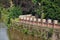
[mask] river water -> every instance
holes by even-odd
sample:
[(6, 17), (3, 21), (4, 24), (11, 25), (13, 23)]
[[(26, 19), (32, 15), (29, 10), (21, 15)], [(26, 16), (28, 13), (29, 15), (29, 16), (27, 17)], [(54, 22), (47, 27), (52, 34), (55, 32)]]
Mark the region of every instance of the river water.
[(7, 27), (4, 23), (0, 23), (0, 40), (9, 40), (7, 32)]

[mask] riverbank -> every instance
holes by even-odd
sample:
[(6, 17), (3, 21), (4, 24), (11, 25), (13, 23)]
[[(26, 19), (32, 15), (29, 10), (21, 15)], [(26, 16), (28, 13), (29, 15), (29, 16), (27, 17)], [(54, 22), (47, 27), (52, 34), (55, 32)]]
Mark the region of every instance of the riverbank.
[[(12, 24), (9, 30), (10, 35), (11, 39), (11, 40), (15, 39), (13, 40), (28, 40), (26, 39), (31, 40), (48, 40), (46, 39), (50, 40), (55, 39), (53, 38), (59, 39), (58, 37), (60, 37), (59, 34), (60, 36), (60, 29), (55, 29), (44, 27), (37, 26), (29, 25), (21, 23), (14, 23), (16, 22), (12, 23)], [(52, 34), (56, 33), (55, 34), (55, 35)], [(58, 34), (58, 35), (57, 36), (57, 34)], [(57, 37), (55, 37), (55, 36), (56, 36)], [(54, 37), (53, 37), (53, 36), (54, 36)]]
[(15, 29), (12, 29), (12, 28), (8, 30), (8, 32), (9, 30), (10, 40), (42, 40), (40, 38), (34, 37), (30, 35), (27, 35), (23, 33), (22, 32)]

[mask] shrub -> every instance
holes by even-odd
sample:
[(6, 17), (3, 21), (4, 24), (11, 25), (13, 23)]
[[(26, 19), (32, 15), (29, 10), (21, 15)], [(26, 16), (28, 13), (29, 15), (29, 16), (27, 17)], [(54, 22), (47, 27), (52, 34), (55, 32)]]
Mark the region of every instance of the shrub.
[(14, 7), (9, 8), (9, 17), (15, 19), (13, 18), (18, 18), (20, 14), (21, 16), (22, 12), (21, 7), (17, 6), (12, 6)]
[(50, 29), (48, 33), (48, 38), (52, 37), (53, 31), (53, 29)]

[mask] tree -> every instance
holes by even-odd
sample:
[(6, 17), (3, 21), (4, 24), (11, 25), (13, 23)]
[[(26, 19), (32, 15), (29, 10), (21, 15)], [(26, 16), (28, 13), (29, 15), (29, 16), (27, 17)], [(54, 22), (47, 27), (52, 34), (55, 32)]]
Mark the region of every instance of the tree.
[(19, 17), (22, 13), (22, 11), (20, 7), (18, 6), (13, 6), (9, 8), (8, 11), (9, 12), (8, 19), (8, 24), (10, 24), (11, 20), (11, 18), (14, 19)]
[[(39, 13), (42, 19), (43, 18), (55, 20), (54, 19), (60, 20), (59, 16), (60, 18), (60, 8), (59, 4), (60, 6), (59, 2), (60, 4), (59, 0), (33, 0), (33, 1), (36, 5), (36, 3), (40, 4), (40, 7), (38, 4), (36, 11), (38, 15)], [(45, 15), (43, 16), (45, 17), (41, 16), (42, 13), (45, 13), (42, 15)]]
[(13, 1), (11, 0), (10, 1), (10, 7), (14, 6), (13, 5)]
[(9, 0), (0, 0), (0, 6), (5, 7), (3, 8), (8, 8), (10, 5)]
[(18, 6), (14, 6), (10, 8), (9, 9), (9, 16), (7, 17), (14, 18), (12, 19), (17, 18), (18, 18), (20, 14), (21, 16), (22, 12), (22, 11), (20, 7)]

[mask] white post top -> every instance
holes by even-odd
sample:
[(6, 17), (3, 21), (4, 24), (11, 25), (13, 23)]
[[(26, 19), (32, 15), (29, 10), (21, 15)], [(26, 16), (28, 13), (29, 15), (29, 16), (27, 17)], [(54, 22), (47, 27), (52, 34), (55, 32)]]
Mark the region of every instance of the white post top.
[(30, 21), (33, 21), (33, 18), (31, 16)]
[(23, 16), (19, 16), (20, 19), (23, 19)]
[(32, 16), (32, 14), (27, 14), (29, 15), (25, 15), (28, 16)]
[(35, 18), (35, 16), (32, 16), (32, 18)]
[(26, 17), (24, 17), (24, 20), (26, 20)]
[(21, 19), (24, 19), (22, 16)]
[(36, 18), (34, 18), (34, 21), (36, 21)]
[(58, 24), (58, 20), (54, 20), (54, 24)]
[(46, 19), (42, 19), (42, 22), (45, 23), (46, 21)]
[(19, 16), (19, 18), (20, 18), (24, 16)]
[(27, 14), (29, 15), (21, 15), (18, 17), (23, 16), (24, 17), (28, 16), (32, 16), (32, 14)]
[(29, 20), (29, 17), (27, 17), (27, 20)]
[(52, 20), (50, 19), (48, 19), (48, 23), (52, 23)]
[(41, 19), (38, 19), (38, 22), (41, 22)]

